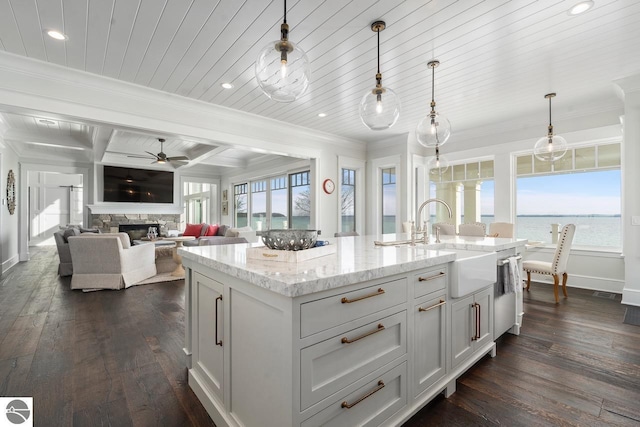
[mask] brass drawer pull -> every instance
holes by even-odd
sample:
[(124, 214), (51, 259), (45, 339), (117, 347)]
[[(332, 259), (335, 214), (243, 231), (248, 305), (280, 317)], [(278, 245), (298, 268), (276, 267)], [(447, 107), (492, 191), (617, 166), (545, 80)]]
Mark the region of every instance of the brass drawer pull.
[(380, 380), (378, 382), (378, 386), (373, 390), (367, 394), (363, 396), (356, 401), (350, 405), (347, 401), (343, 401), (341, 405), (342, 408), (346, 408), (348, 409), (353, 407), (362, 401), (379, 391), (385, 387), (384, 381)]
[(376, 292), (369, 295), (367, 295), (353, 299), (349, 300), (346, 296), (341, 299), (341, 303), (345, 304), (346, 303), (351, 303), (355, 302), (372, 297), (373, 297), (384, 294), (386, 292), (381, 288), (379, 288)]
[(341, 338), (341, 343), (345, 344), (346, 343), (352, 343), (371, 335), (381, 331), (385, 329), (385, 328), (382, 323), (378, 324), (377, 329), (364, 334), (352, 340), (350, 340), (346, 337)]
[(445, 275), (447, 274), (444, 272), (440, 272), (434, 276), (424, 277), (419, 276), (418, 279), (419, 282), (428, 281), (436, 279)]
[(445, 300), (440, 300), (440, 302), (431, 306), (426, 308), (420, 307), (418, 309), (419, 312), (425, 312), (434, 309), (443, 305), (447, 303), (446, 302)]
[(218, 317), (219, 319), (218, 312), (218, 300), (222, 301), (222, 294), (215, 299), (215, 344), (221, 346), (223, 345), (222, 340), (218, 340)]

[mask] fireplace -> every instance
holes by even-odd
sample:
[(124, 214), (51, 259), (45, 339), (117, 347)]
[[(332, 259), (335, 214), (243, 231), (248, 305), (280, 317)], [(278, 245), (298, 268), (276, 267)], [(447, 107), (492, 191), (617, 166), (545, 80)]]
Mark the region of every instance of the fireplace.
[(126, 232), (129, 236), (132, 245), (134, 240), (139, 240), (143, 237), (146, 237), (149, 229), (149, 227), (155, 227), (158, 232), (160, 231), (160, 227), (158, 223), (143, 223), (139, 224), (119, 224), (118, 227), (119, 232)]

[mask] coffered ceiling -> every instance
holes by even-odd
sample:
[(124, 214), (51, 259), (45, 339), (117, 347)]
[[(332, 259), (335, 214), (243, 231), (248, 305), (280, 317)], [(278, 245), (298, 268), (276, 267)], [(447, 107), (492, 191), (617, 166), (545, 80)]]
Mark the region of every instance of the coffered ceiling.
[[(306, 51), (312, 67), (312, 82), (305, 96), (291, 104), (280, 104), (265, 97), (254, 79), (254, 63), (260, 49), (269, 42), (278, 39), (283, 9), (282, 0), (0, 0), (0, 50), (244, 111), (362, 141), (373, 141), (412, 131), (427, 111), (431, 93), (429, 60), (436, 58), (442, 63), (436, 70), (436, 99), (439, 111), (451, 120), (454, 136), (486, 125), (516, 129), (539, 123), (543, 134), (547, 116), (545, 94), (555, 90), (554, 119), (573, 118), (621, 108), (611, 81), (640, 72), (640, 2), (629, 0), (596, 0), (593, 9), (574, 17), (567, 12), (579, 0), (349, 0), (288, 0), (288, 18), (291, 39)], [(364, 127), (358, 116), (358, 101), (375, 84), (376, 38), (369, 25), (379, 19), (385, 20), (388, 28), (380, 34), (380, 58), (384, 84), (399, 93), (403, 108), (398, 123), (390, 130), (374, 132)], [(88, 130), (83, 123), (49, 124), (5, 114), (5, 124), (16, 136), (23, 132), (49, 133), (85, 144)], [(105, 150), (107, 158), (158, 150), (157, 135), (115, 132)], [(196, 158), (203, 163), (230, 148), (211, 142), (191, 141), (178, 135), (168, 136), (164, 152)], [(44, 33), (51, 28), (67, 34), (68, 40), (54, 40)], [(235, 86), (227, 91), (220, 86), (225, 81)]]

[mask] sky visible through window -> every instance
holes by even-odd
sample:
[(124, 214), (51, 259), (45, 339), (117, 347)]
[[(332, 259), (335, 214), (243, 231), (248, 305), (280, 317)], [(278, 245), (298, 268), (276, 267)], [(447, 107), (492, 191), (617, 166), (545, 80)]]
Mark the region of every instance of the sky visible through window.
[(518, 215), (620, 215), (621, 207), (620, 170), (612, 170), (610, 171), (602, 171), (541, 176), (521, 178), (517, 179)]

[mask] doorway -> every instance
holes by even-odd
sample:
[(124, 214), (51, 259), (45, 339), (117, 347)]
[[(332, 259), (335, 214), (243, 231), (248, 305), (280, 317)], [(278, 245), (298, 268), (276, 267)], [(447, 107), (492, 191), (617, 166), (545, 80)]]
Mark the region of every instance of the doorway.
[(61, 227), (71, 224), (83, 226), (83, 202), (84, 190), (82, 174), (71, 174), (52, 172), (28, 171), (28, 178), (28, 208), (29, 212), (28, 235), (28, 246), (54, 245), (53, 233)]

